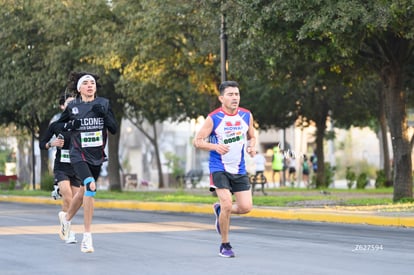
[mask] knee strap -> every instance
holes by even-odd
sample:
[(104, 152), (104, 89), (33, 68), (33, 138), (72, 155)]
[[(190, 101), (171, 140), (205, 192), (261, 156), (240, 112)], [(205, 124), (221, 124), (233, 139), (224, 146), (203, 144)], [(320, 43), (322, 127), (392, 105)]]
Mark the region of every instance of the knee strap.
[(96, 181), (91, 177), (89, 177), (84, 180), (85, 191), (84, 195), (90, 197), (94, 197), (96, 194), (96, 189), (92, 191), (90, 188), (90, 183)]

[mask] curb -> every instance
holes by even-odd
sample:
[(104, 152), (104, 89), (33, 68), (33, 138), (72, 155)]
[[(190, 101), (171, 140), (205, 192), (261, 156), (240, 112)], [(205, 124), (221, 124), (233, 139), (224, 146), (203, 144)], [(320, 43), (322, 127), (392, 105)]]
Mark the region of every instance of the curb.
[[(414, 227), (414, 212), (402, 212), (410, 215), (401, 215), (401, 207), (405, 207), (405, 205), (391, 207), (386, 205), (382, 206), (319, 208), (289, 208), (279, 207), (275, 208), (265, 207), (254, 207), (252, 211), (244, 216), (258, 218), (263, 218), (287, 220), (294, 220), (337, 223), (374, 225), (379, 226)], [(148, 211), (178, 212), (191, 213), (213, 214), (212, 206), (204, 204), (184, 203), (148, 202), (126, 201), (117, 201), (95, 200), (95, 208), (124, 209)], [(39, 197), (13, 196), (4, 196), (0, 196), (0, 201), (24, 203), (35, 203), (57, 205), (61, 204), (60, 200), (52, 200), (51, 198)], [(392, 210), (394, 212), (380, 212), (385, 209)], [(412, 203), (407, 206), (412, 207)]]

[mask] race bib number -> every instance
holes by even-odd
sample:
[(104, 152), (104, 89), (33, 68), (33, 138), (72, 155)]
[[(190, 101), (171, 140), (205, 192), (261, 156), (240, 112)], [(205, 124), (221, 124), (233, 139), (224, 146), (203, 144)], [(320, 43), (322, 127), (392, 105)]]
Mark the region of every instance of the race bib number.
[(60, 162), (65, 163), (70, 163), (70, 159), (69, 150), (67, 149), (61, 149), (61, 153)]
[(82, 132), (81, 135), (81, 145), (83, 148), (90, 147), (98, 147), (103, 145), (103, 138), (102, 131), (98, 131), (94, 132)]

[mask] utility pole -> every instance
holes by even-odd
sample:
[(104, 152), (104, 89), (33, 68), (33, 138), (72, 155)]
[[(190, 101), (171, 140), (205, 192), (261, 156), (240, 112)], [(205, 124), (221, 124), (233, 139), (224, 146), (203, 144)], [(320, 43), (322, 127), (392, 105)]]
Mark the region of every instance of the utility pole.
[(222, 82), (227, 80), (227, 71), (228, 67), (227, 52), (227, 43), (226, 24), (226, 16), (224, 12), (222, 12), (221, 19), (221, 28), (220, 33), (221, 45), (220, 49), (221, 59), (221, 80)]
[[(224, 12), (222, 9), (221, 18), (220, 41), (220, 47), (221, 67), (221, 82), (223, 82), (227, 80), (227, 44), (226, 23), (226, 17)], [(215, 197), (217, 197), (217, 194), (215, 190), (212, 194)]]

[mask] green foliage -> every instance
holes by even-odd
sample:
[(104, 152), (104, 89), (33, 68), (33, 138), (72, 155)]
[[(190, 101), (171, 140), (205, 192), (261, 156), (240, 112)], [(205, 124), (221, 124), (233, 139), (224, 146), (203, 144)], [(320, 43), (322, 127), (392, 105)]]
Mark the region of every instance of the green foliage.
[(361, 197), (363, 198), (352, 198), (347, 200), (345, 204), (345, 205), (354, 206), (359, 206), (378, 205), (388, 205), (392, 204), (392, 199), (384, 198), (365, 198)]
[(312, 173), (310, 178), (310, 182), (308, 186), (308, 188), (312, 188), (313, 189), (317, 187), (316, 180), (316, 174), (314, 173)]
[(0, 150), (0, 174), (3, 174), (5, 171), (5, 165), (7, 158), (8, 154), (9, 156), (9, 151), (7, 150)]
[(369, 183), (369, 177), (368, 173), (364, 172), (361, 172), (357, 177), (357, 175), (352, 169), (351, 171), (352, 168), (348, 166), (346, 169), (346, 177), (348, 189), (352, 189), (356, 182), (356, 188), (359, 189), (365, 189)]
[(42, 178), (41, 187), (40, 185), (41, 190), (48, 191), (49, 191), (53, 190), (54, 180), (54, 179), (53, 175), (44, 175)]
[(362, 173), (360, 174), (359, 174), (356, 180), (356, 188), (359, 189), (365, 189), (366, 187), (369, 183), (369, 178), (367, 174), (368, 173)]
[(175, 178), (180, 176), (184, 175), (184, 168), (182, 168), (182, 159), (178, 156), (171, 152), (166, 152), (164, 155), (167, 161), (166, 165), (171, 171), (171, 173)]
[(382, 188), (387, 187), (386, 185), (387, 179), (385, 173), (385, 171), (381, 169), (382, 170), (377, 170), (376, 173), (375, 187), (378, 188)]
[(9, 182), (0, 182), (0, 190), (14, 190), (16, 186), (16, 181), (12, 180), (7, 181)]
[(267, 129), (273, 127), (284, 128), (288, 128), (297, 120), (298, 116), (297, 94), (291, 91), (287, 85), (283, 87), (283, 84), (288, 82), (281, 79), (271, 81), (246, 79), (246, 81), (241, 77), (239, 82), (241, 83), (241, 104), (246, 108), (251, 109), (258, 126), (262, 129)]
[(324, 189), (328, 188), (334, 183), (335, 177), (336, 167), (331, 165), (329, 162), (325, 162), (325, 170), (324, 177), (322, 182), (318, 184), (317, 181), (317, 174), (313, 173), (312, 174), (310, 181), (310, 187), (313, 188)]
[(346, 174), (345, 179), (346, 177), (347, 185), (348, 189), (352, 189), (353, 185), (354, 186), (356, 178), (356, 176), (355, 172), (350, 169), (352, 168), (348, 166), (347, 168), (346, 166)]
[[(256, 79), (264, 79), (275, 83), (275, 93), (282, 94), (285, 89), (281, 88), (277, 84), (284, 76), (286, 84), (291, 86), (290, 92), (294, 93), (298, 104), (298, 114), (315, 122), (318, 134), (322, 135), (325, 128), (326, 114), (329, 110), (334, 111), (334, 118), (344, 127), (354, 124), (372, 126), (372, 118), (379, 114), (379, 98), (384, 99), (388, 107), (387, 118), (392, 136), (405, 137), (393, 146), (394, 159), (405, 159), (395, 167), (400, 182), (394, 184), (396, 197), (412, 196), (412, 176), (407, 163), (411, 162), (411, 157), (406, 158), (406, 148), (410, 142), (407, 138), (405, 113), (407, 101), (407, 93), (413, 86), (413, 75), (414, 19), (411, 1), (323, 1), (301, 0), (299, 1), (279, 1), (276, 5), (270, 1), (243, 1), (244, 5), (231, 5), (236, 27), (235, 37), (241, 57), (235, 58), (240, 62), (238, 67), (242, 68), (246, 60), (255, 60), (249, 63), (249, 74), (243, 68), (238, 73), (239, 77), (249, 75), (252, 79), (244, 78), (246, 82)], [(384, 86), (387, 97), (377, 92)], [(323, 180), (320, 172), (317, 180), (318, 184)], [(322, 138), (317, 134), (317, 145), (323, 144), (318, 140)]]
[(13, 122), (20, 128), (28, 129), (37, 136), (40, 124), (46, 120), (46, 125), (56, 110), (56, 105), (49, 102), (56, 102), (64, 84), (64, 80), (70, 68), (62, 63), (71, 59), (67, 51), (69, 47), (65, 38), (64, 24), (55, 24), (59, 21), (62, 22), (61, 15), (62, 4), (56, 1), (45, 10), (44, 1), (35, 0), (26, 3), (22, 6), (17, 3), (13, 5), (1, 4), (2, 11), (6, 8), (8, 12), (2, 12), (0, 16), (0, 29), (2, 29), (2, 42), (0, 46), (0, 57), (2, 61), (0, 67), (1, 82), (0, 89), (0, 116), (5, 124)]
[[(0, 124), (15, 122), (18, 127), (28, 129), (36, 138), (47, 126), (50, 118), (56, 110), (55, 102), (66, 83), (67, 74), (72, 70), (92, 70), (101, 75), (105, 87), (99, 92), (119, 100), (120, 110), (126, 105), (129, 118), (154, 123), (169, 120), (183, 120), (205, 114), (217, 105), (217, 85), (219, 81), (219, 29), (221, 12), (226, 14), (229, 43), (229, 77), (242, 83), (242, 105), (251, 109), (261, 128), (286, 128), (298, 117), (315, 122), (317, 129), (317, 145), (321, 147), (328, 112), (332, 110), (338, 126), (347, 127), (352, 124), (376, 126), (374, 122), (378, 104), (378, 86), (395, 88), (385, 98), (388, 102), (392, 136), (409, 136), (399, 132), (403, 128), (406, 92), (412, 90), (414, 19), (411, 1), (329, 1), (325, 0), (273, 1), (212, 1), (168, 0), (140, 1), (126, 0), (112, 1), (111, 7), (101, 0), (79, 1), (54, 1), (32, 0), (28, 1), (0, 1), (0, 24), (2, 42), (0, 48)], [(412, 186), (412, 176), (398, 167), (408, 167), (407, 163), (396, 163), (401, 181), (394, 184), (400, 189), (397, 196), (404, 196), (405, 184)], [(401, 148), (393, 147), (395, 159), (400, 159), (408, 142)], [(317, 182), (330, 181), (321, 172)]]
[(113, 51), (108, 53), (121, 63), (123, 68), (117, 68), (117, 63), (107, 65), (115, 69), (121, 69), (121, 78), (116, 87), (124, 96), (124, 101), (128, 106), (128, 116), (139, 121), (148, 120), (151, 124), (168, 120), (178, 121), (205, 115), (210, 109), (211, 98), (217, 94), (215, 65), (220, 61), (210, 50), (219, 48), (210, 47), (214, 34), (209, 27), (203, 28), (211, 24), (208, 18), (201, 17), (201, 11), (198, 5), (190, 1), (162, 1), (158, 0), (145, 3), (134, 1), (123, 1), (116, 4), (113, 13), (124, 21), (124, 25), (115, 35)]
[(369, 163), (365, 159), (359, 160), (361, 159), (341, 159), (337, 161), (338, 167), (337, 172), (338, 178), (346, 178), (348, 168), (354, 172), (355, 174), (366, 173), (367, 173), (370, 178), (375, 178), (376, 176), (376, 166)]
[(331, 165), (329, 162), (325, 162), (325, 182), (324, 180), (325, 186), (321, 187), (324, 188), (328, 188), (333, 183), (334, 183), (336, 167)]
[(414, 202), (414, 198), (406, 197), (407, 198), (403, 198), (397, 201), (394, 201), (394, 203), (412, 203)]
[[(253, 202), (255, 206), (283, 206), (302, 205), (307, 202), (309, 203), (328, 200), (332, 202), (336, 202), (341, 205), (387, 205), (392, 204), (392, 192), (388, 189), (379, 190), (375, 189), (359, 190), (349, 190), (327, 189), (332, 194), (321, 196), (319, 191), (302, 189), (300, 191), (302, 195), (297, 195), (297, 189), (285, 189), (281, 190), (276, 190), (276, 195), (272, 196), (253, 196)], [(137, 201), (146, 202), (155, 202), (202, 203), (211, 204), (217, 201), (217, 197), (213, 197), (208, 189), (194, 190), (179, 189), (172, 191), (165, 191), (159, 190), (155, 192), (147, 191), (134, 192), (130, 191), (119, 192), (107, 191), (98, 191), (96, 199)], [(0, 191), (0, 194), (5, 195), (30, 196), (39, 196), (50, 197), (50, 191), (30, 190), (9, 190), (7, 191)], [(388, 194), (390, 198), (379, 198), (376, 196), (371, 196), (372, 192), (374, 194)], [(357, 196), (349, 198), (351, 194), (357, 194)], [(277, 192), (283, 192), (283, 195), (278, 195)], [(347, 193), (344, 195), (341, 193)], [(362, 194), (368, 194), (365, 196)]]

